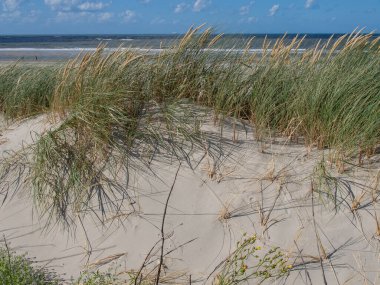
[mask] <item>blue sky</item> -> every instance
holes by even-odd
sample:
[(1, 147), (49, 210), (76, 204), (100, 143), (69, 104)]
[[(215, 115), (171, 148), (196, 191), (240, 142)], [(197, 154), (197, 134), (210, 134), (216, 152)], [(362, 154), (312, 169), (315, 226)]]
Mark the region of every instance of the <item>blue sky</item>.
[(90, 33), (94, 34), (105, 33), (181, 33), (185, 31), (192, 25), (198, 25), (204, 23), (215, 28), (218, 32), (231, 33), (329, 33), (350, 32), (356, 27), (365, 27), (368, 32), (374, 30), (380, 33), (380, 0), (242, 0), (0, 0), (0, 34), (77, 34)]

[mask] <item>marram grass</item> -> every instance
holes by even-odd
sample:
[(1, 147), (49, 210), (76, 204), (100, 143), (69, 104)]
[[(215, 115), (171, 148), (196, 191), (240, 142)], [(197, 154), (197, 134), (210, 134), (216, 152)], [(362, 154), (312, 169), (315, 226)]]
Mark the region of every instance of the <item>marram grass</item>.
[(57, 76), (59, 67), (55, 66), (37, 67), (39, 66), (23, 66), (18, 63), (3, 67), (0, 68), (0, 109), (3, 115), (8, 119), (28, 117), (48, 110), (51, 98), (56, 85)]
[[(262, 54), (249, 51), (252, 41), (247, 42), (247, 50), (240, 52), (216, 52), (211, 49), (221, 36), (213, 36), (210, 29), (200, 32), (200, 27), (189, 31), (178, 44), (157, 54), (152, 54), (123, 49), (108, 53), (102, 45), (96, 52), (81, 55), (62, 66), (24, 67), (18, 64), (0, 68), (0, 109), (7, 119), (25, 118), (41, 113), (48, 113), (57, 126), (36, 139), (35, 143), (3, 160), (1, 178), (4, 193), (10, 188), (25, 188), (35, 201), (42, 214), (48, 215), (51, 222), (63, 221), (69, 224), (79, 215), (97, 206), (104, 215), (109, 207), (117, 211), (121, 204), (114, 201), (130, 200), (128, 186), (128, 173), (131, 168), (147, 169), (152, 158), (156, 155), (187, 160), (190, 150), (208, 148), (207, 136), (200, 131), (198, 108), (205, 115), (212, 110), (217, 118), (233, 117), (255, 127), (258, 140), (270, 135), (285, 135), (311, 146), (335, 149), (342, 156), (373, 154), (380, 143), (380, 55), (379, 40), (370, 35), (353, 33), (301, 52), (302, 38), (296, 38), (287, 44), (283, 37), (274, 42), (264, 41)], [(25, 175), (21, 181), (18, 175)]]

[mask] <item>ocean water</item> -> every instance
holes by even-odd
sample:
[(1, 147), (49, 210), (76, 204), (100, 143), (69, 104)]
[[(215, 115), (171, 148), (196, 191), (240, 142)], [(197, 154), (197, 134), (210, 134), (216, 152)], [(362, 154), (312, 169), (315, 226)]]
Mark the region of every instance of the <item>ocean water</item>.
[[(149, 35), (146, 34), (142, 35), (0, 35), (0, 61), (13, 61), (17, 60), (32, 61), (56, 61), (65, 60), (74, 57), (82, 51), (90, 51), (94, 50), (101, 44), (105, 44), (109, 50), (120, 48), (130, 48), (144, 50), (154, 53), (174, 45), (181, 37), (181, 35), (156, 35)], [(251, 52), (260, 52), (265, 39), (273, 44), (277, 39), (284, 36), (281, 34), (229, 34), (222, 37), (222, 38), (214, 48), (213, 51), (218, 52), (228, 49), (232, 49), (237, 52), (241, 52), (248, 40), (254, 37), (251, 47)], [(299, 38), (306, 36), (300, 48), (302, 50), (315, 46), (320, 40), (323, 44), (333, 35), (333, 40), (339, 38), (342, 34), (313, 34), (307, 35), (299, 34)], [(288, 34), (285, 38), (285, 42), (289, 42), (294, 39), (297, 35), (293, 34)], [(380, 35), (374, 35), (375, 37)]]

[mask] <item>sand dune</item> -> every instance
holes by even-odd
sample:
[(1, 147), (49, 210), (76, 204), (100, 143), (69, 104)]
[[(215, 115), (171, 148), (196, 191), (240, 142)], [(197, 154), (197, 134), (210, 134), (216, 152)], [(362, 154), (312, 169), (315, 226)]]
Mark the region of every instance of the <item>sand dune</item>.
[[(258, 242), (264, 251), (277, 245), (286, 254), (288, 264), (292, 265), (289, 276), (276, 281), (280, 284), (323, 284), (325, 278), (327, 284), (377, 284), (380, 280), (379, 239), (376, 219), (380, 218), (378, 203), (379, 185), (375, 183), (379, 176), (380, 156), (374, 156), (361, 167), (347, 166), (342, 174), (338, 173), (335, 164), (329, 162), (329, 150), (310, 149), (282, 138), (274, 138), (270, 141), (258, 142), (254, 139), (253, 130), (239, 125), (236, 141), (232, 143), (233, 131), (227, 124), (224, 128), (223, 156), (213, 157), (199, 153), (193, 154), (191, 160), (192, 169), (184, 162), (179, 170), (177, 179), (174, 179), (179, 163), (176, 159), (170, 161), (157, 158), (151, 165), (151, 172), (144, 173), (136, 171), (131, 174), (130, 199), (119, 213), (108, 213), (108, 218), (103, 225), (92, 215), (78, 215), (75, 228), (64, 230), (58, 227), (45, 228), (44, 218), (39, 217), (28, 194), (29, 189), (24, 189), (0, 208), (0, 231), (10, 246), (18, 252), (26, 252), (41, 264), (55, 270), (68, 280), (87, 268), (106, 270), (110, 267), (120, 271), (138, 269), (145, 263), (143, 271), (147, 272), (159, 263), (162, 218), (167, 197), (173, 186), (165, 221), (164, 275), (175, 278), (177, 283), (188, 283), (190, 274), (193, 282), (205, 282), (211, 273), (208, 283), (212, 281), (214, 270), (235, 248), (244, 233), (257, 235)], [(0, 152), (13, 151), (33, 142), (33, 137), (49, 128), (45, 117), (41, 116), (21, 123), (2, 125)], [(322, 158), (332, 178), (329, 183), (317, 170)], [(218, 134), (221, 130), (210, 121), (205, 122), (204, 129)], [(332, 191), (329, 198), (319, 192)]]

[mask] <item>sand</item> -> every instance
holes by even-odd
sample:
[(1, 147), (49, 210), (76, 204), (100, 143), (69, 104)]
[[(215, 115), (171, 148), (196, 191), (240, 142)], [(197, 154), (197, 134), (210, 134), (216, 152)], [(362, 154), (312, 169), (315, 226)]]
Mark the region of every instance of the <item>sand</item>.
[[(193, 169), (183, 163), (174, 181), (179, 162), (159, 159), (152, 162), (151, 173), (135, 172), (131, 174), (130, 193), (133, 202), (114, 218), (112, 212), (104, 226), (91, 216), (82, 217), (83, 227), (78, 219), (76, 228), (68, 232), (57, 227), (45, 229), (44, 218), (39, 218), (26, 189), (4, 203), (0, 209), (0, 231), (10, 247), (20, 253), (26, 253), (40, 264), (56, 271), (68, 280), (87, 268), (106, 270), (111, 267), (118, 271), (139, 269), (146, 259), (144, 273), (158, 264), (163, 214), (169, 191), (174, 187), (169, 200), (164, 230), (165, 234), (165, 253), (163, 275), (175, 278), (177, 283), (189, 283), (190, 274), (192, 283), (211, 283), (214, 270), (234, 249), (244, 233), (257, 235), (258, 243), (264, 251), (276, 245), (285, 253), (293, 267), (288, 277), (276, 281), (277, 284), (380, 284), (380, 240), (377, 234), (376, 218), (380, 218), (379, 196), (379, 186), (376, 182), (380, 169), (380, 158), (378, 154), (367, 160), (361, 168), (346, 164), (344, 173), (338, 173), (336, 165), (330, 162), (329, 151), (310, 148), (290, 141), (286, 138), (274, 138), (265, 142), (256, 142), (253, 129), (238, 125), (236, 142), (232, 142), (233, 132), (231, 124), (225, 124), (223, 131), (223, 143), (224, 155), (217, 159), (197, 153), (192, 156)], [(1, 126), (0, 151), (4, 156), (7, 151), (21, 149), (23, 145), (31, 144), (35, 135), (50, 129), (45, 116), (41, 116), (25, 121)], [(331, 199), (322, 198), (311, 185), (318, 185), (314, 171), (323, 158), (333, 176), (337, 178), (339, 207), (335, 207)], [(203, 129), (219, 134), (220, 129), (207, 120)], [(145, 258), (154, 246), (149, 258)]]

